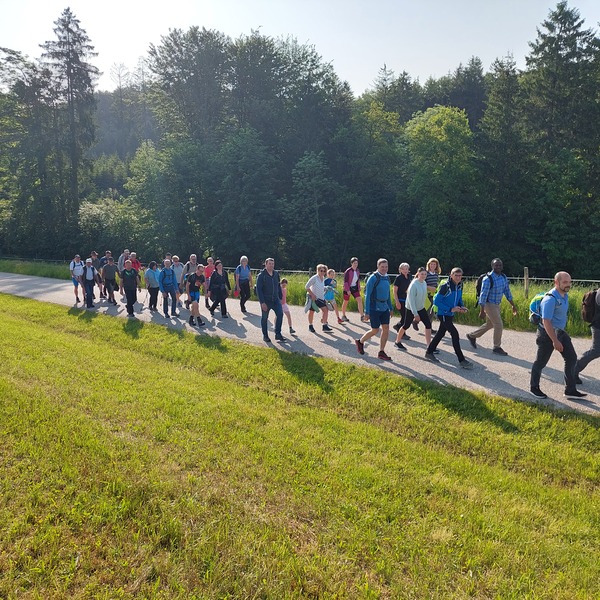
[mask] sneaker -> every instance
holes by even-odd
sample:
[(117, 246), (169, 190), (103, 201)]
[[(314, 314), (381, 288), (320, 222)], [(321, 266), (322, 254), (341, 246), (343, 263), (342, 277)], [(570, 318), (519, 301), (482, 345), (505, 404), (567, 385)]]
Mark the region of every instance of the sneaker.
[(179, 318), (180, 314), (179, 316), (179, 313), (175, 312), (176, 313), (172, 313), (172, 317), (175, 318)]
[(166, 319), (169, 319), (170, 317), (168, 313), (165, 313), (164, 316)]
[(403, 337), (404, 340), (406, 340), (410, 341), (411, 339), (411, 337), (405, 333)]
[(131, 313), (127, 315), (129, 319), (130, 318), (135, 318), (135, 315), (132, 313)]
[(579, 391), (575, 389), (576, 390), (568, 391), (566, 389), (563, 396), (569, 399), (581, 399), (587, 397), (587, 394)]
[(348, 317), (345, 315), (342, 316), (342, 321), (344, 322), (348, 322), (350, 321)]
[(309, 326), (309, 332), (315, 333), (315, 329), (313, 325), (311, 323)]
[(500, 347), (498, 347), (493, 349), (493, 353), (502, 356), (506, 356), (509, 354)]
[(393, 359), (382, 350), (378, 352), (378, 358), (385, 361), (390, 361)]
[(324, 324), (322, 328), (323, 331), (328, 332), (332, 332), (333, 330), (328, 324)]
[(263, 339), (263, 341), (267, 343), (271, 343), (271, 339), (268, 336), (264, 336)]
[(183, 308), (183, 305), (181, 301), (178, 301), (177, 304), (178, 308)]
[(433, 354), (440, 354), (441, 351), (439, 349), (435, 349), (433, 352)]
[(222, 317), (223, 319), (228, 318), (229, 318), (229, 315), (227, 314), (223, 314)]
[(394, 344), (396, 348), (400, 350), (407, 351), (407, 348), (400, 342), (395, 342)]
[(187, 300), (185, 302), (185, 308), (189, 310), (190, 302), (191, 301)]
[(539, 387), (531, 387), (529, 393), (535, 397), (539, 399), (546, 399), (547, 395), (543, 392), (541, 390)]
[(195, 326), (195, 320), (194, 316), (190, 316), (189, 320), (189, 324), (192, 326)]
[(413, 329), (416, 331), (418, 331), (419, 330), (418, 323), (413, 322), (412, 325)]
[(80, 300), (77, 296), (76, 298), (76, 303), (79, 303), (80, 301)]
[(344, 323), (343, 319), (339, 318), (337, 319), (339, 325), (340, 323), (340, 325)]
[(397, 332), (398, 332), (401, 326), (401, 323), (399, 322), (394, 325), (393, 324), (393, 329)]
[(290, 327), (289, 330), (290, 334), (294, 334), (296, 333), (294, 329)]
[[(466, 334), (466, 337), (467, 339), (470, 343), (473, 348), (477, 348), (476, 338), (470, 335), (471, 334)], [(495, 348), (494, 351), (495, 353)]]
[(284, 336), (280, 334), (275, 336), (275, 339), (280, 342), (284, 342), (288, 340), (284, 337)]
[(362, 355), (366, 354), (365, 353), (364, 348), (364, 344), (360, 339), (356, 339), (355, 342), (357, 349), (358, 353)]
[(196, 325), (199, 327), (204, 326), (205, 324), (205, 322), (199, 317), (197, 317), (197, 321)]
[(430, 361), (432, 362), (436, 362), (436, 363), (440, 362), (433, 353), (427, 352), (425, 354), (425, 358)]
[(473, 369), (473, 363), (465, 359), (465, 360), (459, 362), (460, 367), (464, 369), (469, 369), (467, 370)]

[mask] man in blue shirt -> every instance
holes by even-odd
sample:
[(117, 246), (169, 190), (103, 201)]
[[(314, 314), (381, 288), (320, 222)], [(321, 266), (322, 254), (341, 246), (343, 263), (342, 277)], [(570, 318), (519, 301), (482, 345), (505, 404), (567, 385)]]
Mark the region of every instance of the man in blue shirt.
[(566, 272), (558, 272), (554, 279), (554, 288), (546, 294), (540, 304), (541, 322), (538, 328), (536, 342), (538, 348), (536, 359), (532, 366), (530, 382), (530, 393), (537, 398), (544, 399), (548, 396), (542, 392), (539, 386), (542, 370), (547, 364), (554, 349), (562, 354), (565, 364), (564, 371), (565, 389), (564, 396), (571, 399), (581, 399), (587, 395), (576, 390), (576, 369), (577, 357), (570, 337), (565, 330), (568, 314), (568, 293), (571, 287), (571, 276)]
[(503, 328), (500, 305), (504, 295), (512, 307), (513, 316), (518, 313), (512, 297), (508, 280), (503, 273), (503, 263), (498, 257), (491, 262), (492, 271), (483, 278), (478, 303), (480, 307), (479, 318), (487, 320), (484, 324), (474, 331), (466, 335), (473, 348), (476, 348), (476, 339), (480, 337), (493, 328), (493, 353), (505, 357), (508, 353), (502, 349), (501, 343)]
[(371, 329), (360, 338), (355, 340), (355, 343), (359, 354), (364, 355), (364, 345), (367, 340), (376, 335), (381, 328), (380, 345), (380, 349), (378, 354), (378, 358), (389, 362), (391, 359), (385, 352), (385, 346), (388, 341), (390, 316), (393, 309), (390, 296), (390, 283), (388, 275), (388, 261), (381, 257), (377, 262), (377, 271), (371, 274), (367, 281), (365, 296), (365, 312), (369, 317)]

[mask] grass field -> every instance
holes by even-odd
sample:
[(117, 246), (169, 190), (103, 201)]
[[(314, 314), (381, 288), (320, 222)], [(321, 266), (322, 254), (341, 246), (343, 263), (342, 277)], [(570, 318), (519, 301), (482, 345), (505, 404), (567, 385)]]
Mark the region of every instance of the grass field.
[(0, 500), (0, 598), (542, 598), (586, 599), (600, 596), (600, 420), (584, 415), (554, 412), (513, 401), (407, 379), (369, 369), (223, 340), (2, 295), (0, 361), (1, 495)]

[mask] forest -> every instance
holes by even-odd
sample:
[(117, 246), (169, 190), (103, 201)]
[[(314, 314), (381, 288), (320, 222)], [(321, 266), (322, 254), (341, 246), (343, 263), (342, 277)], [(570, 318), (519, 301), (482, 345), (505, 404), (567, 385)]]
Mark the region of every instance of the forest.
[(255, 268), (268, 255), (283, 269), (306, 269), (321, 261), (341, 270), (355, 254), (365, 269), (381, 256), (417, 267), (435, 255), (446, 270), (459, 264), (468, 273), (483, 272), (495, 256), (502, 257), (508, 275), (519, 275), (527, 265), (532, 275), (546, 277), (563, 268), (577, 278), (600, 278), (600, 235), (600, 39), (576, 8), (560, 1), (538, 27), (522, 71), (512, 56), (498, 57), (487, 71), (476, 56), (443, 77), (421, 82), (406, 72), (396, 73), (383, 66), (375, 75), (372, 88), (357, 98), (313, 46), (300, 44), (292, 37), (272, 38), (253, 31), (236, 39), (198, 26), (168, 31), (131, 73), (122, 65), (113, 66), (114, 91), (98, 91), (93, 42), (72, 10), (66, 8), (55, 23), (55, 39), (43, 42), (41, 57), (33, 59), (13, 49), (0, 48), (0, 255), (66, 260), (76, 252), (133, 249), (146, 262), (170, 253), (219, 256), (226, 265), (235, 265), (243, 253)]

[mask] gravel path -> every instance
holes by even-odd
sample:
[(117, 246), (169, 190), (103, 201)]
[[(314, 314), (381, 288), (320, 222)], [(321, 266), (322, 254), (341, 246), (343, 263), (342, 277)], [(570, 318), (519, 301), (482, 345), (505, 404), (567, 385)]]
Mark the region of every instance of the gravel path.
[[(539, 402), (529, 394), (529, 376), (536, 349), (534, 332), (504, 331), (502, 347), (510, 354), (506, 358), (492, 354), (492, 331), (478, 340), (478, 348), (474, 350), (464, 336), (473, 327), (457, 325), (466, 357), (475, 364), (472, 371), (460, 369), (448, 336), (440, 343), (439, 365), (424, 360), (425, 344), (423, 332), (410, 331), (411, 340), (405, 342), (408, 352), (400, 352), (389, 341), (386, 350), (393, 357), (393, 362), (383, 362), (377, 358), (378, 344), (372, 340), (367, 343), (365, 356), (358, 355), (354, 342), (367, 328), (355, 314), (349, 315), (351, 322), (338, 326), (335, 316), (328, 319), (333, 333), (321, 333), (318, 314), (315, 319), (317, 334), (308, 332), (307, 319), (302, 307), (291, 306), (293, 325), (297, 333), (293, 336), (289, 335), (285, 316), (283, 330), (287, 342), (271, 344), (276, 348), (313, 356), (320, 356), (389, 371), (401, 375), (523, 400), (529, 402)], [(146, 291), (137, 294), (140, 301), (136, 306), (136, 316), (139, 320), (197, 332), (202, 335), (216, 335), (265, 347), (260, 326), (260, 308), (257, 301), (248, 301), (248, 313), (242, 315), (237, 298), (227, 300), (230, 319), (222, 319), (217, 311), (212, 319), (202, 304), (201, 314), (207, 325), (201, 328), (192, 328), (188, 323), (189, 312), (183, 308), (179, 319), (165, 319), (161, 313), (152, 313), (140, 302), (146, 300)], [(600, 381), (597, 376), (600, 360), (591, 363), (583, 374), (583, 385), (578, 388), (589, 394), (585, 400), (574, 401), (563, 398), (562, 357), (555, 351), (542, 376), (541, 387), (549, 397), (544, 403), (560, 408), (570, 409), (596, 415), (600, 415)], [(0, 292), (70, 307), (76, 306), (71, 282), (67, 281), (5, 273), (0, 273)], [(124, 304), (108, 305), (106, 301), (96, 301), (96, 308), (90, 310), (127, 319)], [(573, 342), (578, 355), (590, 347), (590, 339), (575, 338)]]

